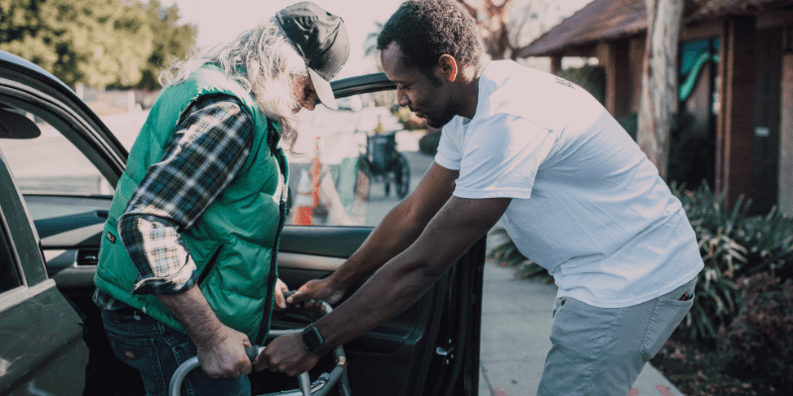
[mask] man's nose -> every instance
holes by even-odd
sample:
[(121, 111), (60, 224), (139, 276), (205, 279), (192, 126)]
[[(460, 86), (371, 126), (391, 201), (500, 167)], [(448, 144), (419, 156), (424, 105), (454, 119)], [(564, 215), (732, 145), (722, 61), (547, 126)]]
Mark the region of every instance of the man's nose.
[(398, 91), (397, 94), (398, 100), (398, 104), (401, 106), (406, 106), (411, 103), (407, 95)]

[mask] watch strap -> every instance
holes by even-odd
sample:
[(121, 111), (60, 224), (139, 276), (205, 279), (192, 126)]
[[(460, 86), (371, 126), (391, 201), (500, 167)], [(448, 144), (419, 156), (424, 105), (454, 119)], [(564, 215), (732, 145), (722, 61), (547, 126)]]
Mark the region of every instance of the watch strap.
[(303, 330), (302, 337), (308, 351), (316, 355), (321, 357), (330, 351), (324, 347), (324, 341), (322, 337), (312, 323)]

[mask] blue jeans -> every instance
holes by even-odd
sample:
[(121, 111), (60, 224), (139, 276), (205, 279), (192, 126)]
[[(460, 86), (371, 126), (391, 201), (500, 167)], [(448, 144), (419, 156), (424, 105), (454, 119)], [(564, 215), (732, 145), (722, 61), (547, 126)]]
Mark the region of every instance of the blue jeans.
[[(634, 306), (610, 309), (591, 306), (573, 298), (559, 297), (555, 300), (554, 319), (551, 336), (552, 347), (547, 356), (537, 396), (574, 395), (602, 396), (627, 395), (643, 367), (658, 351), (692, 307), (697, 276), (689, 282), (662, 296)], [(685, 293), (689, 296), (680, 300)]]
[[(102, 317), (106, 333), (117, 358), (126, 364), (138, 370), (142, 377), (147, 396), (168, 395), (170, 379), (178, 366), (188, 359), (196, 355), (196, 347), (188, 336), (167, 326), (137, 310), (124, 309), (119, 312), (102, 309)], [(251, 396), (251, 385), (247, 376), (212, 379), (207, 376), (200, 367), (191, 371), (184, 382), (181, 391), (182, 396), (219, 395), (228, 395)]]

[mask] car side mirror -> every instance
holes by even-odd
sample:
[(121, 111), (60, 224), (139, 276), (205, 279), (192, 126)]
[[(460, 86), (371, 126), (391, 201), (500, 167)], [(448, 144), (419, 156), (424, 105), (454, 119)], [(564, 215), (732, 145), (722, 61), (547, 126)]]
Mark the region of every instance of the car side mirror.
[(0, 108), (0, 139), (31, 139), (39, 137), (42, 134), (39, 128), (33, 121), (21, 114), (5, 108)]

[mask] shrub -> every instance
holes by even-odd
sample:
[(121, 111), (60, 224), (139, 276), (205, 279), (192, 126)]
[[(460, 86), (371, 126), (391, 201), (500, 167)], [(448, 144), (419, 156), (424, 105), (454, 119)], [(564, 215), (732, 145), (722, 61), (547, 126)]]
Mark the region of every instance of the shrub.
[(568, 68), (557, 73), (558, 76), (567, 80), (581, 87), (586, 90), (602, 104), (605, 104), (605, 69), (601, 67), (589, 65), (588, 64), (578, 68)]
[(437, 152), (437, 148), (440, 140), (441, 134), (441, 130), (432, 130), (423, 136), (419, 141), (419, 150), (424, 153), (430, 155), (435, 155)]
[(720, 332), (719, 341), (719, 351), (727, 363), (727, 369), (737, 377), (753, 379), (763, 378), (784, 392), (793, 392), (793, 325), (793, 280), (789, 279), (783, 283), (768, 272), (761, 272), (749, 277), (743, 277), (737, 283), (741, 293), (740, 303), (741, 309), (734, 321)]

